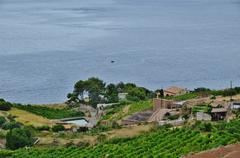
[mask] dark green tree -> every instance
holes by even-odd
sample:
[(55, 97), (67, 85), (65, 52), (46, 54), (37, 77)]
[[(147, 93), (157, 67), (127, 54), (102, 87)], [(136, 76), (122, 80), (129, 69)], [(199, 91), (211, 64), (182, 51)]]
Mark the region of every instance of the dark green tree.
[(2, 126), (3, 129), (6, 130), (11, 130), (15, 128), (21, 128), (21, 124), (15, 121), (10, 121), (12, 122), (5, 122)]
[(79, 81), (75, 84), (73, 93), (68, 94), (68, 101), (73, 101), (78, 102), (76, 101), (84, 102), (84, 96), (88, 95), (90, 100), (90, 104), (95, 107), (98, 104), (96, 103), (100, 103), (104, 98), (103, 98), (105, 91), (105, 83), (101, 80), (95, 77), (93, 77), (86, 80), (85, 81), (81, 80)]
[(0, 127), (2, 127), (5, 122), (6, 124), (7, 120), (4, 118), (6, 117), (0, 116)]
[(119, 98), (118, 100), (118, 91), (117, 86), (116, 86), (113, 84), (109, 84), (108, 86), (107, 84), (106, 90), (106, 94), (105, 95), (107, 99), (108, 102), (111, 103), (118, 102)]
[(11, 110), (11, 108), (12, 104), (10, 102), (6, 102), (4, 99), (0, 99), (0, 110), (7, 111)]
[(27, 146), (31, 146), (33, 143), (33, 139), (31, 134), (29, 130), (26, 129), (16, 128), (11, 130), (7, 133), (6, 138), (6, 145), (8, 149), (12, 149), (13, 150), (23, 147)]

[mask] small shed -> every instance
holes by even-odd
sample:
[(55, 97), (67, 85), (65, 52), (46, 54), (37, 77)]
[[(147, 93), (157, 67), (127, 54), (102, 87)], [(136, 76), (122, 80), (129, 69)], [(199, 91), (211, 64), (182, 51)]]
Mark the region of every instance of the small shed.
[(228, 110), (225, 108), (213, 108), (211, 112), (212, 119), (213, 121), (224, 120), (226, 118)]

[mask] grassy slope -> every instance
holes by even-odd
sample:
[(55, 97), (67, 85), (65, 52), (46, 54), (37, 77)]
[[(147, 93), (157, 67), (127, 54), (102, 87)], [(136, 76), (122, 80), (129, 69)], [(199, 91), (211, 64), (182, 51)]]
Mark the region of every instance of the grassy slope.
[(153, 104), (152, 106), (152, 101), (140, 101), (142, 102), (138, 102), (127, 105), (123, 105), (118, 107), (116, 107), (109, 109), (108, 110), (107, 114), (104, 116), (103, 116), (102, 120), (117, 121), (125, 117), (134, 113), (139, 112), (152, 108)]
[(15, 120), (26, 125), (32, 125), (36, 127), (38, 126), (49, 125), (49, 126), (53, 125), (53, 122), (52, 121), (41, 116), (39, 116), (29, 112), (15, 108), (12, 108), (11, 110), (7, 112), (9, 114), (16, 117)]
[(30, 112), (35, 114), (38, 115), (42, 116), (49, 119), (57, 119), (73, 117), (77, 117), (84, 116), (84, 113), (82, 112), (73, 111), (73, 110), (66, 108), (52, 108), (45, 106), (32, 106), (18, 105), (20, 106), (15, 106), (16, 108)]
[(169, 129), (163, 128), (157, 129), (151, 132), (134, 138), (120, 139), (114, 139), (110, 141), (102, 143), (93, 147), (82, 148), (70, 148), (34, 149), (35, 148), (28, 150), (22, 149), (8, 154), (13, 154), (8, 158), (70, 158), (93, 157), (130, 157), (128, 158), (137, 157), (148, 157), (171, 158), (177, 158), (187, 154), (191, 152), (197, 152), (209, 149), (218, 147), (218, 146), (230, 144), (238, 142), (240, 139), (240, 120), (236, 120), (229, 123), (223, 123), (213, 126), (212, 131), (207, 133), (202, 131), (200, 131), (196, 128), (185, 127), (174, 129)]

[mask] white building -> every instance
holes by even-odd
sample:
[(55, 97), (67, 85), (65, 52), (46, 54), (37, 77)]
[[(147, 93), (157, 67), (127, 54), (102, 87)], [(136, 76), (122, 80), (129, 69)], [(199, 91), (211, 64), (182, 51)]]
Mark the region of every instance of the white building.
[(118, 93), (118, 96), (119, 100), (125, 100), (128, 94), (129, 93)]
[(234, 102), (236, 103), (231, 103), (231, 109), (240, 109), (240, 102)]
[(97, 108), (102, 110), (103, 109), (107, 107), (109, 107), (118, 103), (111, 103), (107, 104), (103, 103), (101, 104), (97, 104)]

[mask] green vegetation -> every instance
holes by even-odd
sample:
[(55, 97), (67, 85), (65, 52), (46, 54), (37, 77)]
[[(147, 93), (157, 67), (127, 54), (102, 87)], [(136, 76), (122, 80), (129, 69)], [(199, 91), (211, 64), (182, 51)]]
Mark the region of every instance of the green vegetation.
[(20, 128), (21, 126), (21, 124), (15, 121), (10, 121), (12, 122), (7, 122), (3, 124), (2, 129), (6, 130), (10, 130), (16, 128)]
[[(67, 103), (70, 105), (75, 105), (78, 103), (83, 103), (88, 104), (94, 107), (99, 103), (115, 103), (119, 101), (118, 94), (119, 93), (128, 93), (127, 98), (127, 100), (132, 101), (136, 101), (145, 100), (149, 98), (153, 97), (153, 92), (143, 87), (139, 87), (136, 85), (132, 83), (127, 83), (125, 84), (121, 82), (117, 84), (115, 84), (111, 83), (107, 85), (104, 81), (94, 77), (93, 77), (86, 80), (80, 80), (74, 85), (74, 89), (72, 93), (67, 94), (68, 99)], [(89, 98), (89, 101), (86, 101), (84, 97), (86, 96), (87, 94)]]
[(210, 114), (212, 109), (211, 105), (205, 104), (199, 104), (201, 105), (197, 105), (192, 108), (192, 111), (194, 114), (198, 112), (202, 112)]
[(112, 106), (105, 109), (106, 110), (106, 114), (104, 115), (103, 115), (101, 119), (104, 120), (116, 120), (120, 118), (121, 118), (122, 115), (124, 115), (123, 108), (124, 110), (124, 106), (125, 108), (127, 104), (131, 104), (127, 102), (121, 102), (123, 103), (116, 104)]
[(53, 133), (54, 132), (57, 132), (64, 131), (64, 126), (60, 124), (56, 125), (55, 124), (52, 128)]
[(6, 102), (4, 99), (0, 99), (0, 110), (4, 111), (8, 111), (11, 110), (11, 103), (10, 102)]
[(231, 144), (240, 141), (240, 120), (235, 120), (228, 123), (224, 122), (214, 125), (202, 125), (202, 123), (197, 123), (191, 127), (174, 128), (170, 128), (162, 127), (155, 129), (153, 131), (134, 138), (114, 139), (109, 141), (105, 141), (93, 147), (89, 147), (77, 148), (74, 147), (70, 148), (64, 148), (40, 149), (34, 148), (29, 150), (21, 149), (9, 154), (9, 158), (48, 158), (52, 157), (65, 158), (96, 157), (148, 157), (171, 158), (178, 158), (191, 152), (197, 152), (217, 147), (223, 145)]
[(136, 112), (139, 112), (152, 108), (153, 104), (152, 101), (139, 101), (141, 102), (136, 102), (131, 104), (129, 108), (128, 115), (132, 114)]
[(0, 126), (1, 128), (4, 124), (5, 123), (8, 121), (4, 118), (6, 117), (0, 116)]
[(80, 111), (75, 111), (69, 108), (57, 109), (47, 107), (43, 106), (24, 105), (14, 105), (16, 108), (30, 112), (34, 114), (42, 116), (49, 119), (57, 119), (73, 117), (79, 117), (84, 116), (84, 113)]
[(169, 120), (176, 120), (181, 116), (177, 115), (171, 115), (166, 118)]
[(39, 131), (50, 131), (50, 127), (46, 125), (45, 125), (35, 128)]
[[(115, 105), (107, 109), (107, 113), (102, 117), (102, 120), (116, 121), (121, 119), (125, 117), (126, 116), (130, 115), (134, 113), (139, 112), (152, 108), (153, 104), (152, 105), (152, 101), (148, 100), (149, 101), (131, 102), (133, 103), (128, 102), (124, 102), (120, 104)], [(123, 109), (127, 107), (127, 109), (125, 110)]]
[(172, 99), (178, 101), (183, 101), (196, 98), (199, 97), (199, 94), (195, 92), (189, 92), (191, 93), (182, 94), (184, 95), (174, 96), (166, 97), (166, 99)]
[(176, 96), (165, 97), (167, 98), (165, 99), (172, 99), (178, 101), (183, 101), (191, 99), (194, 99), (199, 97), (203, 97), (212, 96), (211, 99), (216, 99), (216, 96), (225, 96), (223, 97), (229, 96), (233, 96), (239, 94), (240, 94), (240, 87), (236, 87), (232, 89), (218, 90), (213, 90), (206, 88), (200, 87), (202, 88), (197, 88), (190, 92), (182, 95)]
[(33, 143), (33, 139), (30, 131), (26, 129), (16, 128), (15, 128), (11, 130), (7, 133), (6, 138), (6, 145), (8, 149), (12, 149), (13, 150), (23, 147), (27, 146), (31, 146)]

